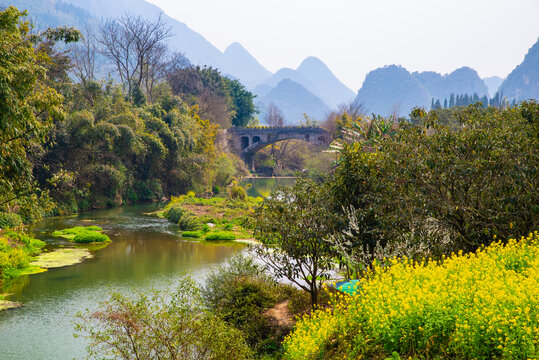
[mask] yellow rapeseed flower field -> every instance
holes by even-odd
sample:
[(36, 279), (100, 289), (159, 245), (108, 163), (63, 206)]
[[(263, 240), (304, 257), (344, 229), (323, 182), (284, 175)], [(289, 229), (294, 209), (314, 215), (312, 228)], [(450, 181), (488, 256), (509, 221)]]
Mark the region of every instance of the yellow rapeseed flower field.
[(295, 329), (285, 340), (285, 359), (383, 359), (392, 358), (435, 359), (539, 359), (539, 233), (535, 232), (518, 240), (512, 239), (506, 244), (497, 242), (474, 253), (464, 255), (460, 253), (438, 261), (413, 262), (405, 258), (390, 259), (385, 266), (376, 265), (362, 282), (361, 290), (353, 297), (338, 295), (334, 300), (332, 308), (319, 310), (299, 321)]

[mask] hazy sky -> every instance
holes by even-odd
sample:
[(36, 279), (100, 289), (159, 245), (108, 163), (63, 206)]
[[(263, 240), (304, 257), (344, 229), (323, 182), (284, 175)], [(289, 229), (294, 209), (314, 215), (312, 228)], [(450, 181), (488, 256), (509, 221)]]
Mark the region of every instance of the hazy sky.
[(504, 77), (521, 62), (528, 49), (536, 42), (539, 35), (539, 0), (335, 0), (331, 1), (301, 0), (148, 0), (161, 8), (169, 15), (184, 23), (204, 37), (222, 51), (233, 42), (239, 42), (267, 69), (274, 72), (283, 67), (296, 68), (306, 56), (316, 56), (326, 63), (339, 79), (355, 91), (360, 88), (366, 74), (375, 68), (391, 64), (399, 64), (411, 71), (431, 70), (446, 73), (465, 65), (473, 67), (483, 77), (496, 75)]

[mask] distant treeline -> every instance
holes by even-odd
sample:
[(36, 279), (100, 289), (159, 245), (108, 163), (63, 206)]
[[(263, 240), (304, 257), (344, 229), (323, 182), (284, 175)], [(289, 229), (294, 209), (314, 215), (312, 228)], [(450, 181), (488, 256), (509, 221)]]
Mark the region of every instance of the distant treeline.
[(511, 102), (503, 98), (503, 92), (496, 92), (495, 96), (489, 99), (486, 95), (480, 97), (476, 92), (472, 95), (466, 94), (457, 94), (451, 93), (449, 99), (444, 97), (443, 101), (440, 99), (431, 98), (431, 110), (446, 108), (451, 108), (457, 106), (466, 106), (480, 102), (485, 107), (492, 106), (499, 107), (503, 105), (516, 105), (516, 101), (515, 99)]

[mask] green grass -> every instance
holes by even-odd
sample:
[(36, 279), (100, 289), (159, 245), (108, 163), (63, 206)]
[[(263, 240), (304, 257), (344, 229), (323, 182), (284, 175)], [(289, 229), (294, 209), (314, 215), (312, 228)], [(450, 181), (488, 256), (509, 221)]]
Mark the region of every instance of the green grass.
[(223, 240), (236, 240), (236, 235), (233, 233), (229, 231), (214, 231), (216, 232), (211, 232), (206, 235), (205, 240), (218, 240), (216, 241)]
[(199, 238), (200, 238), (203, 236), (203, 232), (201, 231), (186, 231), (182, 232), (182, 237)]
[(106, 235), (100, 232), (104, 230), (100, 227), (96, 226), (89, 226), (85, 227), (81, 226), (74, 227), (52, 232), (53, 236), (63, 237), (67, 239), (76, 243), (95, 243), (110, 242), (110, 238)]

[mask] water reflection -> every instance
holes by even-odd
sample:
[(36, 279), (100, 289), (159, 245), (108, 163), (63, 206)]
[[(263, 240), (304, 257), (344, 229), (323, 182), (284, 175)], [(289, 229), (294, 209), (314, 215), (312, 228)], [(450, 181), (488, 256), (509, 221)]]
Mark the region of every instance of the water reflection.
[(294, 184), (296, 178), (285, 178), (274, 177), (270, 178), (247, 178), (242, 180), (241, 185), (252, 184), (251, 188), (247, 190), (247, 195), (255, 197), (261, 197), (265, 198), (268, 197), (273, 189), (278, 186), (290, 186)]

